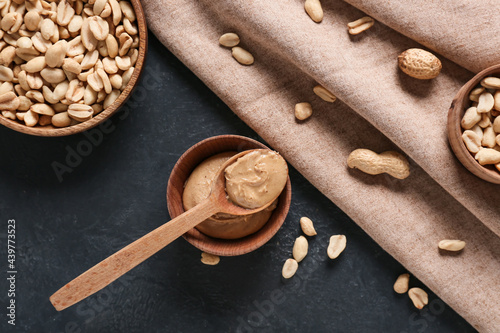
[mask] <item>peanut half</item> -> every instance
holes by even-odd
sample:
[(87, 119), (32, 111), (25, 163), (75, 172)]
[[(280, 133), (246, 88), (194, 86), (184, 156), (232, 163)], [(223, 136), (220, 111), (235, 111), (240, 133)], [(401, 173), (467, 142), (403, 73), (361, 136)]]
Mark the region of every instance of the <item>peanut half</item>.
[(482, 165), (496, 164), (500, 163), (500, 151), (494, 150), (496, 149), (486, 148), (481, 148), (477, 154), (475, 155), (475, 159)]
[(466, 111), (461, 121), (461, 125), (463, 129), (469, 130), (470, 129), (481, 120), (481, 115), (477, 112), (477, 108), (475, 107), (471, 107), (466, 110)]
[(375, 22), (371, 17), (366, 16), (355, 21), (354, 21), (347, 24), (349, 34), (354, 35), (356, 35), (367, 30), (373, 26)]
[(409, 287), (409, 280), (410, 276), (408, 273), (404, 273), (399, 276), (395, 282), (393, 287), (395, 292), (401, 294), (403, 294), (407, 292)]
[(327, 249), (327, 253), (329, 258), (332, 259), (336, 259), (344, 250), (346, 246), (346, 239), (345, 235), (334, 235), (330, 237), (329, 245)]
[(412, 48), (405, 51), (398, 56), (398, 63), (399, 67), (402, 71), (408, 75), (417, 79), (432, 79), (438, 76), (441, 70), (442, 65), (439, 59), (431, 53), (427, 51), (420, 49), (416, 48)]
[(460, 251), (464, 248), (466, 244), (464, 241), (458, 240), (441, 240), (438, 245), (439, 248), (443, 250), (450, 251)]
[(299, 103), (295, 105), (295, 117), (299, 120), (304, 120), (308, 118), (312, 115), (313, 112), (311, 104), (306, 102), (302, 102), (304, 103)]
[(233, 47), (238, 45), (240, 41), (240, 40), (239, 36), (235, 33), (225, 33), (219, 38), (219, 42), (222, 46), (229, 47)]
[(467, 148), (470, 152), (475, 154), (475, 153), (479, 152), (479, 151), (481, 147), (481, 139), (478, 134), (477, 134), (473, 131), (469, 130), (465, 130), (462, 135), (462, 139)]
[(238, 46), (236, 46), (232, 48), (232, 56), (241, 64), (246, 65), (250, 65), (254, 63), (254, 58), (251, 53), (242, 48)]
[(408, 161), (404, 156), (394, 151), (387, 151), (379, 154), (367, 149), (356, 149), (348, 157), (347, 163), (350, 168), (356, 168), (368, 174), (375, 175), (383, 173), (386, 173), (398, 179), (406, 179), (410, 174), (410, 170)]
[(332, 103), (335, 102), (336, 98), (336, 96), (332, 94), (332, 93), (322, 86), (321, 85), (317, 85), (313, 88), (313, 92), (319, 97), (325, 101), (328, 102)]
[(206, 265), (216, 265), (220, 262), (220, 258), (219, 256), (208, 253), (202, 252), (201, 257), (201, 262)]
[(308, 252), (308, 243), (307, 239), (303, 236), (299, 236), (295, 241), (293, 248), (293, 258), (298, 262), (302, 261), (306, 256)]
[(414, 287), (415, 288), (411, 288), (408, 292), (408, 294), (414, 305), (417, 309), (421, 309), (426, 305), (428, 304), (428, 295), (425, 291), (420, 288)]
[(287, 259), (284, 264), (282, 270), (282, 276), (286, 279), (288, 279), (292, 277), (296, 272), (298, 268), (298, 262), (294, 259), (290, 259), (292, 258), (288, 259)]
[(314, 228), (313, 221), (307, 217), (301, 217), (300, 221), (300, 225), (303, 232), (308, 236), (313, 236), (317, 235), (317, 233)]
[(485, 91), (479, 95), (477, 110), (478, 113), (485, 113), (489, 112), (493, 109), (494, 103), (494, 98), (492, 94), (487, 91)]
[(323, 11), (322, 6), (319, 0), (306, 0), (304, 4), (304, 8), (306, 12), (309, 16), (314, 22), (319, 23), (323, 20)]

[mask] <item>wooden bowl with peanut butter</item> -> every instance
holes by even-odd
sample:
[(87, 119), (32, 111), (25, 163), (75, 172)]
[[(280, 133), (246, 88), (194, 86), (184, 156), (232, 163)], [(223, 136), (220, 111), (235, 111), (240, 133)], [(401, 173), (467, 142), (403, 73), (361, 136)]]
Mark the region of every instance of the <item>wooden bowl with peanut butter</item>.
[[(278, 199), (264, 210), (253, 215), (239, 216), (233, 216), (226, 214), (217, 214), (206, 220), (188, 232), (183, 236), (187, 241), (204, 252), (224, 256), (232, 256), (244, 254), (252, 251), (263, 245), (274, 236), (283, 223), (288, 212), (291, 200), (291, 187), (289, 177), (284, 175), (286, 184)], [(167, 188), (167, 204), (171, 219), (176, 217), (198, 204), (210, 194), (212, 177), (216, 174), (220, 166), (232, 156), (242, 151), (267, 147), (261, 143), (249, 138), (233, 135), (222, 135), (203, 140), (186, 151), (177, 162), (171, 173)], [(268, 189), (263, 189), (259, 195), (250, 194), (250, 198), (235, 198), (242, 200), (244, 204), (251, 205), (260, 200), (266, 200), (265, 193)], [(281, 160), (271, 154), (276, 154), (270, 150), (269, 158), (265, 163)], [(237, 185), (227, 183), (228, 189), (232, 186), (236, 189)], [(279, 178), (280, 174), (274, 174), (272, 178)]]

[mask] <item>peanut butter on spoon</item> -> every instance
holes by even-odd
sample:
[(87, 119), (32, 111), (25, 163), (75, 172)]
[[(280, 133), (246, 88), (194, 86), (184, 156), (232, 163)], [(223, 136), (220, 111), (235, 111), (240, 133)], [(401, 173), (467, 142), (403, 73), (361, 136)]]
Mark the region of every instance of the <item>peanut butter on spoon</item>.
[(282, 191), (287, 181), (288, 173), (287, 163), (278, 153), (273, 151), (258, 150), (247, 154), (239, 158), (225, 169), (226, 191), (230, 200), (234, 203), (242, 207), (250, 209), (254, 209), (262, 206), (278, 197)]

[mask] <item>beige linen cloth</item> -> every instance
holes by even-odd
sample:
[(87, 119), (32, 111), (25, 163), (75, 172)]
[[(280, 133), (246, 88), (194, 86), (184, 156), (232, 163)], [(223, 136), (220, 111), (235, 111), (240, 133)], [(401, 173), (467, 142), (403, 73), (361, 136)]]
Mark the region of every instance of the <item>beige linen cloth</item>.
[[(231, 107), (233, 111), (280, 153), (315, 186), (345, 212), (388, 252), (481, 332), (500, 332), (500, 186), (487, 183), (470, 174), (455, 158), (447, 143), (446, 118), (451, 101), (462, 84), (483, 68), (500, 62), (500, 2), (493, 0), (346, 0), (322, 0), (325, 20), (317, 25), (305, 14), (303, 0), (195, 0), (144, 0), (149, 27), (164, 44)], [(411, 158), (411, 176), (403, 181), (385, 175), (371, 176), (347, 168), (346, 158), (355, 148), (368, 148), (378, 152), (391, 149), (403, 152)], [(439, 77), (431, 81), (420, 81), (402, 74), (397, 65), (397, 55), (409, 47), (425, 47), (434, 50), (443, 62), (443, 70)], [(230, 50), (219, 46), (218, 37), (226, 32), (237, 32), (242, 40), (241, 45), (255, 55), (255, 65), (243, 67), (232, 58)], [(436, 246), (441, 239), (464, 239), (468, 244), (459, 256), (441, 255)], [(357, 36), (349, 36), (345, 24), (366, 15), (374, 17), (377, 21), (371, 29)], [(294, 117), (294, 105), (299, 102), (311, 102), (314, 115), (307, 121), (297, 122)], [(332, 104), (323, 101), (313, 94), (312, 87), (318, 83), (326, 87), (340, 99)]]

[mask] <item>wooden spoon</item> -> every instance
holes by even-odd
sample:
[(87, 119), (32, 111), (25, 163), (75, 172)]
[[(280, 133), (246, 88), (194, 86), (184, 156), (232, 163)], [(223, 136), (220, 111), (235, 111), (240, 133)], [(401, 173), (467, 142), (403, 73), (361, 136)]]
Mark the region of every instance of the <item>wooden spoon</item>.
[(255, 151), (268, 151), (264, 149), (255, 149), (242, 152), (232, 157), (220, 168), (212, 185), (212, 190), (209, 197), (196, 206), (154, 230), (97, 264), (64, 286), (51, 296), (50, 300), (56, 310), (60, 311), (84, 299), (105, 287), (121, 276), (147, 259), (151, 256), (194, 227), (216, 213), (226, 213), (234, 215), (247, 215), (256, 213), (266, 208), (273, 202), (275, 198), (265, 205), (255, 209), (248, 209), (235, 205), (228, 200), (225, 188), (225, 168), (235, 162), (238, 158)]

